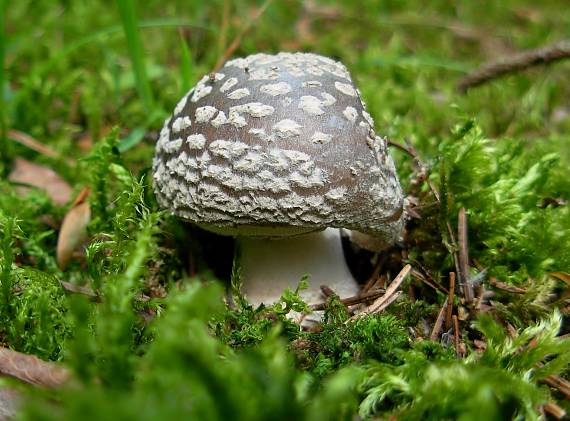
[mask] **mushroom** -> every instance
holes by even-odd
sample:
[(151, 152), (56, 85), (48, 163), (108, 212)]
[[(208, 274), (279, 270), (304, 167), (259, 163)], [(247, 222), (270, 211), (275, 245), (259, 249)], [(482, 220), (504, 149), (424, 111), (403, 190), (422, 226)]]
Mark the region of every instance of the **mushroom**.
[(386, 140), (376, 135), (373, 123), (345, 66), (329, 58), (309, 53), (280, 53), (275, 55), (257, 54), (228, 61), (218, 72), (204, 76), (190, 92), (182, 98), (160, 132), (153, 164), (154, 190), (160, 205), (180, 217), (210, 231), (236, 237), (241, 247), (242, 290), (252, 304), (276, 302), (286, 287), (294, 289), (303, 275), (309, 275), (310, 286), (300, 294), (309, 304), (323, 301), (319, 286), (325, 283), (341, 297), (356, 295), (359, 289), (348, 268), (343, 255), (339, 229), (344, 228), (375, 236), (390, 244), (399, 238), (403, 225), (403, 196), (392, 158), (388, 154)]

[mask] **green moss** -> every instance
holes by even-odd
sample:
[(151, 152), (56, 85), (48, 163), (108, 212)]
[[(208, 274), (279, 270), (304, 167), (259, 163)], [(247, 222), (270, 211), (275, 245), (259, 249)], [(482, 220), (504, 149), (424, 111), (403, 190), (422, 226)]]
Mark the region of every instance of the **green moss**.
[[(1, 5), (0, 129), (21, 130), (66, 159), (50, 157), (2, 137), (0, 172), (6, 172), (14, 155), (54, 169), (78, 192), (88, 186), (92, 218), (87, 228), (90, 239), (62, 272), (56, 264), (57, 233), (68, 207), (56, 206), (42, 190), (32, 189), (25, 195), (4, 176), (0, 182), (0, 340), (4, 346), (67, 364), (77, 379), (73, 387), (47, 392), (31, 392), (21, 418), (34, 419), (327, 419), (384, 418), (482, 419), (538, 418), (541, 404), (554, 400), (564, 407), (563, 397), (540, 382), (549, 373), (568, 377), (568, 342), (555, 335), (569, 331), (558, 312), (567, 310), (566, 285), (549, 275), (553, 271), (570, 272), (570, 198), (567, 99), (570, 95), (566, 63), (512, 75), (460, 95), (454, 87), (463, 74), (488, 58), (566, 38), (570, 9), (558, 1), (542, 2), (512, 0), (486, 5), (465, 2), (459, 7), (440, 0), (419, 6), (413, 1), (367, 0), (359, 2), (322, 1), (309, 5), (274, 2), (243, 36), (233, 55), (300, 49), (337, 57), (347, 64), (376, 123), (379, 134), (414, 147), (440, 200), (418, 176), (417, 161), (396, 148), (392, 149), (403, 186), (420, 217), (409, 219), (404, 241), (383, 256), (382, 275), (389, 280), (408, 262), (429, 279), (424, 283), (415, 275), (402, 286), (403, 295), (383, 313), (351, 322), (345, 305), (331, 298), (320, 331), (303, 332), (287, 316), (307, 309), (296, 291), (286, 291), (278, 304), (254, 309), (240, 293), (238, 267), (230, 280), (217, 280), (200, 256), (207, 249), (214, 269), (225, 266), (224, 253), (187, 233), (183, 224), (159, 211), (152, 191), (149, 167), (162, 118), (168, 115), (184, 91), (212, 68), (225, 48), (248, 25), (259, 2), (149, 1), (135, 10), (140, 22), (129, 21), (127, 31), (145, 46), (145, 61), (125, 37), (119, 9), (103, 2), (24, 0)], [(466, 208), (472, 274), (488, 291), (481, 304), (481, 318), (457, 296), (454, 311), (466, 311), (459, 323), (467, 358), (457, 361), (454, 348), (426, 340), (445, 299), (450, 272), (455, 270), (457, 214)], [(60, 280), (91, 289), (96, 295), (90, 298), (63, 290)], [(490, 277), (526, 290), (515, 294), (490, 286)], [(231, 300), (222, 290), (231, 281)], [(132, 57), (138, 62), (136, 72), (128, 63)], [(518, 331), (507, 335), (503, 325)], [(474, 340), (487, 346), (483, 352)]]

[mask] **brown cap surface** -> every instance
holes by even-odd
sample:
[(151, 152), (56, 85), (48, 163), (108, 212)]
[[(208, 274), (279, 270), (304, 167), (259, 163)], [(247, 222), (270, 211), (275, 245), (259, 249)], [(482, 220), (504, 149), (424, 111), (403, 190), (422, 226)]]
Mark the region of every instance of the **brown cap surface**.
[(305, 53), (280, 53), (276, 55), (257, 54), (227, 62), (219, 72), (205, 77), (178, 103), (171, 118), (166, 121), (157, 143), (153, 167), (154, 189), (160, 204), (178, 216), (211, 230), (230, 235), (257, 235), (262, 236), (285, 235), (289, 229), (299, 233), (331, 227), (342, 227), (382, 236), (389, 241), (397, 240), (403, 224), (403, 196), (392, 159), (388, 153), (385, 140), (375, 134), (373, 121), (367, 112), (345, 66), (327, 57)]

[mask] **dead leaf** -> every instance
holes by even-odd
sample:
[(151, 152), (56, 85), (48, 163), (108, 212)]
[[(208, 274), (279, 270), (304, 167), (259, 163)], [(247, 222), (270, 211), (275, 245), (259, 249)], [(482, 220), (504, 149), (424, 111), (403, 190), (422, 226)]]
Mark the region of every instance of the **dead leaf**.
[(89, 189), (85, 188), (80, 193), (71, 208), (66, 215), (62, 223), (58, 238), (57, 249), (57, 261), (60, 268), (64, 270), (72, 256), (73, 252), (86, 240), (87, 236), (86, 228), (91, 219), (91, 213), (89, 204), (86, 200), (89, 194)]
[[(50, 168), (43, 166), (21, 158), (16, 158), (14, 168), (9, 176), (9, 180), (13, 182), (26, 184), (44, 190), (54, 203), (61, 206), (67, 203), (70, 199), (72, 194), (72, 190), (68, 183)], [(27, 194), (30, 188), (25, 186), (18, 186), (17, 191), (23, 195)]]
[(70, 376), (70, 372), (63, 366), (53, 363), (44, 361), (32, 355), (28, 355), (6, 348), (0, 348), (0, 375), (16, 378), (24, 382), (38, 386), (53, 388), (60, 386), (69, 380)]
[(60, 285), (64, 288), (63, 289), (69, 292), (81, 294), (86, 296), (93, 300), (97, 300), (100, 298), (95, 291), (89, 287), (84, 285), (77, 285), (70, 282), (64, 281), (60, 281)]

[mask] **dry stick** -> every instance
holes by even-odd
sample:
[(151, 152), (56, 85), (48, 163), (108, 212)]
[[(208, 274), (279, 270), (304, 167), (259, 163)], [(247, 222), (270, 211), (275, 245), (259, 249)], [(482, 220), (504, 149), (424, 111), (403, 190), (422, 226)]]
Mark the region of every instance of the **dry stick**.
[[(570, 382), (556, 375), (552, 374), (541, 380), (544, 383), (553, 388), (557, 389), (560, 393), (564, 394), (566, 399), (570, 399)], [(539, 367), (544, 367), (544, 364), (539, 362), (537, 365)], [(559, 337), (562, 341), (563, 337)]]
[[(411, 275), (412, 273), (412, 276), (421, 281), (432, 288), (443, 293), (447, 295), (448, 294), (448, 290), (443, 286), (439, 284), (434, 280), (425, 274), (415, 269), (413, 269)], [(418, 263), (414, 260), (413, 264), (414, 263)]]
[(75, 165), (75, 161), (70, 159), (65, 158), (57, 152), (35, 139), (31, 136), (23, 132), (15, 130), (7, 130), (7, 137), (27, 147), (32, 150), (48, 157), (60, 160), (64, 160), (67, 164), (71, 166)]
[[(494, 277), (489, 277), (489, 284), (498, 289), (509, 292), (519, 294), (523, 294), (528, 291), (524, 288), (518, 287), (511, 285), (505, 283), (501, 281)], [(485, 270), (481, 263), (474, 259), (474, 264), (477, 269), (481, 272)]]
[(412, 158), (416, 159), (418, 158), (416, 152), (410, 148), (407, 147), (401, 144), (395, 142), (389, 139), (388, 138), (387, 143), (387, 144), (396, 148), (411, 156)]
[(450, 275), (450, 285), (447, 305), (446, 322), (446, 329), (450, 329), (451, 327), (454, 298), (455, 290), (455, 274), (454, 272), (450, 272), (449, 277)]
[(53, 363), (41, 360), (34, 356), (25, 354), (5, 348), (0, 348), (0, 374), (16, 378), (30, 384), (52, 388), (60, 386), (70, 379), (70, 372), (63, 366)]
[(245, 33), (249, 31), (255, 22), (258, 20), (268, 7), (273, 0), (266, 0), (262, 5), (247, 22), (242, 29), (234, 39), (230, 45), (219, 59), (214, 67), (213, 72), (215, 72), (220, 69), (223, 64), (234, 52), (238, 48)]
[(436, 341), (439, 338), (443, 324), (445, 311), (448, 306), (448, 299), (447, 297), (439, 312), (430, 335), (430, 340)]
[[(385, 294), (376, 300), (367, 308), (361, 313), (354, 316), (349, 320), (357, 319), (373, 313), (376, 313), (382, 311), (399, 296), (401, 292), (397, 294), (395, 293), (404, 280), (409, 274), (412, 268), (411, 265), (407, 264), (390, 284), (386, 290)], [(398, 295), (394, 298), (393, 295)]]
[(524, 294), (528, 291), (527, 290), (523, 288), (514, 286), (513, 285), (509, 285), (501, 281), (500, 281), (494, 277), (490, 277), (489, 279), (489, 283), (496, 288), (505, 291), (517, 294)]
[(383, 280), (380, 276), (380, 272), (383, 266), (386, 259), (386, 254), (382, 254), (382, 255), (378, 260), (376, 264), (373, 272), (369, 279), (362, 288), (359, 295), (362, 295), (373, 289), (378, 284)]
[(473, 300), (473, 289), (470, 281), (469, 270), (469, 266), (467, 228), (467, 218), (465, 208), (461, 208), (458, 217), (458, 229), (459, 249), (460, 283), (465, 300), (469, 305)]
[(398, 298), (402, 295), (403, 291), (396, 291), (395, 293), (391, 295), (378, 306), (373, 312), (374, 313), (379, 313), (383, 311), (390, 305)]
[(566, 399), (570, 399), (570, 382), (556, 375), (550, 375), (541, 381), (553, 388), (558, 390), (560, 393), (564, 394)]
[[(362, 295), (359, 295), (338, 300), (343, 304), (348, 307), (367, 302), (373, 300), (375, 300), (385, 294), (385, 290), (381, 289), (382, 290), (375, 290)], [(324, 310), (328, 307), (326, 302), (322, 303), (310, 305), (310, 307), (313, 311), (317, 311)]]
[(567, 413), (565, 410), (556, 404), (551, 402), (547, 402), (543, 407), (545, 412), (557, 419), (562, 419), (566, 417)]
[(381, 278), (379, 275), (380, 270), (379, 266), (376, 267), (378, 268), (374, 270), (374, 272), (360, 290), (359, 295), (361, 295), (365, 294), (375, 287), (381, 280)]
[(469, 88), (477, 86), (507, 74), (517, 72), (535, 66), (543, 64), (547, 64), (570, 57), (570, 40), (563, 40), (554, 44), (537, 49), (525, 51), (512, 56), (482, 66), (460, 80), (457, 87), (460, 92), (465, 93)]
[[(454, 233), (450, 223), (446, 220), (446, 226), (451, 244), (451, 248), (450, 252), (453, 254), (455, 268), (457, 273), (461, 274), (460, 265), (460, 257), (457, 251), (457, 245)], [(388, 139), (386, 143), (397, 148), (411, 156), (414, 160), (416, 166), (421, 167), (425, 167), (414, 148), (410, 146), (410, 147), (403, 146)], [(435, 186), (428, 176), (425, 180), (429, 187), (437, 202), (441, 204), (441, 197)], [(471, 300), (472, 302), (473, 294), (471, 290)], [(440, 285), (435, 288), (440, 290)], [(446, 295), (448, 292), (446, 289), (445, 291)], [(432, 286), (427, 281), (428, 285)]]
[(453, 318), (454, 334), (454, 340), (456, 353), (456, 357), (459, 358), (460, 357), (459, 342), (459, 327), (458, 318), (455, 314), (451, 317)]
[[(406, 153), (413, 158), (416, 166), (420, 167), (425, 168), (425, 165), (423, 164), (414, 148), (410, 146), (408, 147), (399, 144), (392, 141), (389, 139), (387, 140), (387, 144), (395, 147)], [(460, 269), (459, 256), (456, 250), (456, 242), (454, 233), (450, 223), (446, 220), (446, 226), (449, 237), (451, 244), (451, 252), (453, 256), (454, 260), (455, 267), (458, 274), (461, 272)], [(441, 204), (441, 198), (439, 193), (435, 186), (428, 176), (425, 180), (429, 187), (437, 202)], [(447, 295), (447, 290), (445, 292)]]

